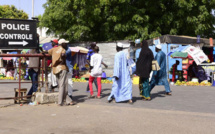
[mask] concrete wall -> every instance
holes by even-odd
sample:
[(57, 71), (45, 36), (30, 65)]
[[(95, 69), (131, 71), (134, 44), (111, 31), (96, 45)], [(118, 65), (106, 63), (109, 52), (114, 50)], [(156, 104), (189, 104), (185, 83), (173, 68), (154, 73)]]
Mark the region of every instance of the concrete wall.
[(116, 43), (99, 43), (96, 45), (100, 48), (100, 52), (99, 52), (103, 57), (104, 64), (105, 62), (108, 66), (108, 68), (106, 69), (104, 68), (103, 70), (107, 73), (105, 74), (109, 77), (112, 77), (113, 73), (114, 61), (114, 57), (116, 53)]

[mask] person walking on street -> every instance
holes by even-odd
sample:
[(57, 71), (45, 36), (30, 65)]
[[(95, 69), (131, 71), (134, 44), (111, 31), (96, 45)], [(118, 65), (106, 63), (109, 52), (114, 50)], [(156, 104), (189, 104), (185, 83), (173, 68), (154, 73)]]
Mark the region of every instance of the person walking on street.
[(58, 106), (62, 106), (64, 102), (65, 98), (66, 100), (66, 104), (69, 105), (72, 101), (71, 99), (68, 95), (67, 87), (66, 85), (67, 81), (67, 77), (68, 69), (66, 65), (66, 53), (67, 43), (70, 42), (65, 40), (65, 39), (60, 39), (59, 42), (59, 46), (55, 48), (50, 49), (48, 52), (48, 54), (52, 56), (52, 64), (53, 72), (56, 76), (58, 80), (59, 93), (58, 100)]
[[(96, 46), (96, 42), (92, 42), (90, 45), (90, 48), (87, 55), (87, 62), (89, 65), (90, 66), (91, 57), (94, 53), (94, 49)], [(98, 91), (97, 79), (93, 79), (95, 80), (93, 81)], [(86, 90), (86, 92), (89, 92), (90, 91), (89, 86), (89, 82)]]
[(115, 99), (116, 102), (128, 101), (131, 105), (133, 103), (132, 100), (132, 82), (130, 76), (128, 64), (127, 53), (123, 51), (123, 44), (121, 43), (117, 43), (117, 48), (116, 46), (117, 53), (115, 54), (114, 65), (114, 72), (113, 77), (114, 77), (113, 81), (112, 90), (110, 96), (108, 97), (108, 101), (109, 103), (113, 100)]
[(103, 64), (103, 59), (101, 54), (99, 54), (99, 48), (100, 47), (96, 46), (94, 48), (94, 53), (91, 57), (90, 65), (91, 71), (89, 80), (90, 94), (90, 98), (94, 98), (95, 96), (93, 94), (93, 88), (92, 84), (95, 78), (97, 79), (98, 91), (96, 98), (100, 99), (102, 97), (100, 96), (101, 90), (101, 85), (102, 69), (102, 63), (106, 68), (108, 67), (104, 62)]
[(171, 92), (169, 84), (167, 79), (166, 64), (166, 55), (162, 50), (161, 52), (161, 48), (162, 48), (160, 44), (158, 44), (155, 49), (157, 53), (156, 57), (155, 55), (155, 61), (156, 59), (160, 67), (160, 70), (158, 71), (153, 71), (153, 73), (150, 85), (150, 93), (151, 91), (155, 86), (156, 85), (164, 85), (166, 91), (166, 95), (171, 95)]
[[(36, 92), (38, 88), (38, 75), (39, 61), (39, 57), (29, 57), (29, 62), (28, 69), (29, 67), (28, 73), (30, 77), (32, 82), (32, 86), (29, 91), (27, 95), (32, 95), (34, 91), (35, 92)], [(35, 49), (31, 49), (29, 53), (30, 54), (37, 54), (37, 50)]]
[(149, 79), (150, 73), (152, 69), (152, 62), (154, 58), (152, 51), (149, 49), (147, 41), (143, 40), (141, 44), (141, 48), (142, 48), (138, 59), (136, 65), (136, 74), (140, 77), (139, 80), (139, 84), (140, 96), (141, 96), (143, 100), (151, 100), (150, 95), (150, 90)]

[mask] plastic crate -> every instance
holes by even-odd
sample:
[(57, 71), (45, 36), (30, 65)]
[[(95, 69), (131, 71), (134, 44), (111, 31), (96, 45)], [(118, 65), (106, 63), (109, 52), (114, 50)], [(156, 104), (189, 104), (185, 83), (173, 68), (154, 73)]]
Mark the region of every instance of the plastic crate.
[(187, 74), (186, 75), (188, 74), (188, 71), (187, 70), (183, 70), (183, 75)]
[(188, 64), (188, 59), (183, 59), (182, 62), (182, 64)]
[(195, 60), (189, 60), (189, 63), (190, 65), (194, 63), (192, 62)]
[(188, 75), (187, 74), (183, 74), (183, 77), (186, 81), (188, 77)]
[(184, 64), (183, 66), (182, 64), (182, 69), (185, 70), (187, 70), (189, 66), (187, 65), (189, 64)]

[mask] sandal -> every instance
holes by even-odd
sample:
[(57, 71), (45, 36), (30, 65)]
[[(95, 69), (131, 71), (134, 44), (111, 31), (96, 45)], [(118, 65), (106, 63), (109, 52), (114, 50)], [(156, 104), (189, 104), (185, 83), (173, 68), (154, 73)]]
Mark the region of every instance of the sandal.
[(142, 97), (142, 100), (145, 101), (151, 101), (151, 98), (150, 97), (144, 98), (146, 97)]
[(143, 98), (143, 101), (151, 101), (151, 99), (147, 99)]
[(89, 97), (90, 99), (94, 99), (96, 97), (94, 95), (90, 95)]
[(101, 99), (101, 96), (96, 96), (96, 99)]
[(67, 104), (68, 105), (74, 105), (78, 102), (73, 101)]
[(111, 100), (108, 100), (108, 103), (111, 103), (113, 100), (114, 104), (116, 102), (115, 99), (111, 98)]

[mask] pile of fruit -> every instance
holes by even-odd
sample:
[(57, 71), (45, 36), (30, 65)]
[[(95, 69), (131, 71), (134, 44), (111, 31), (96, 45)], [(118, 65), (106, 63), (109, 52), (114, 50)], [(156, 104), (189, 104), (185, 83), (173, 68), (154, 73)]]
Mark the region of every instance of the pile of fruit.
[(85, 79), (73, 78), (72, 77), (72, 81), (75, 82), (87, 82)]
[(176, 80), (178, 81), (174, 84), (176, 85), (179, 86), (211, 86), (212, 84), (210, 82), (204, 81), (200, 83), (198, 82), (194, 82), (190, 81), (188, 82)]
[(110, 84), (114, 83), (111, 81), (113, 80), (101, 80), (101, 83)]
[(0, 80), (14, 80), (14, 77), (0, 77)]

